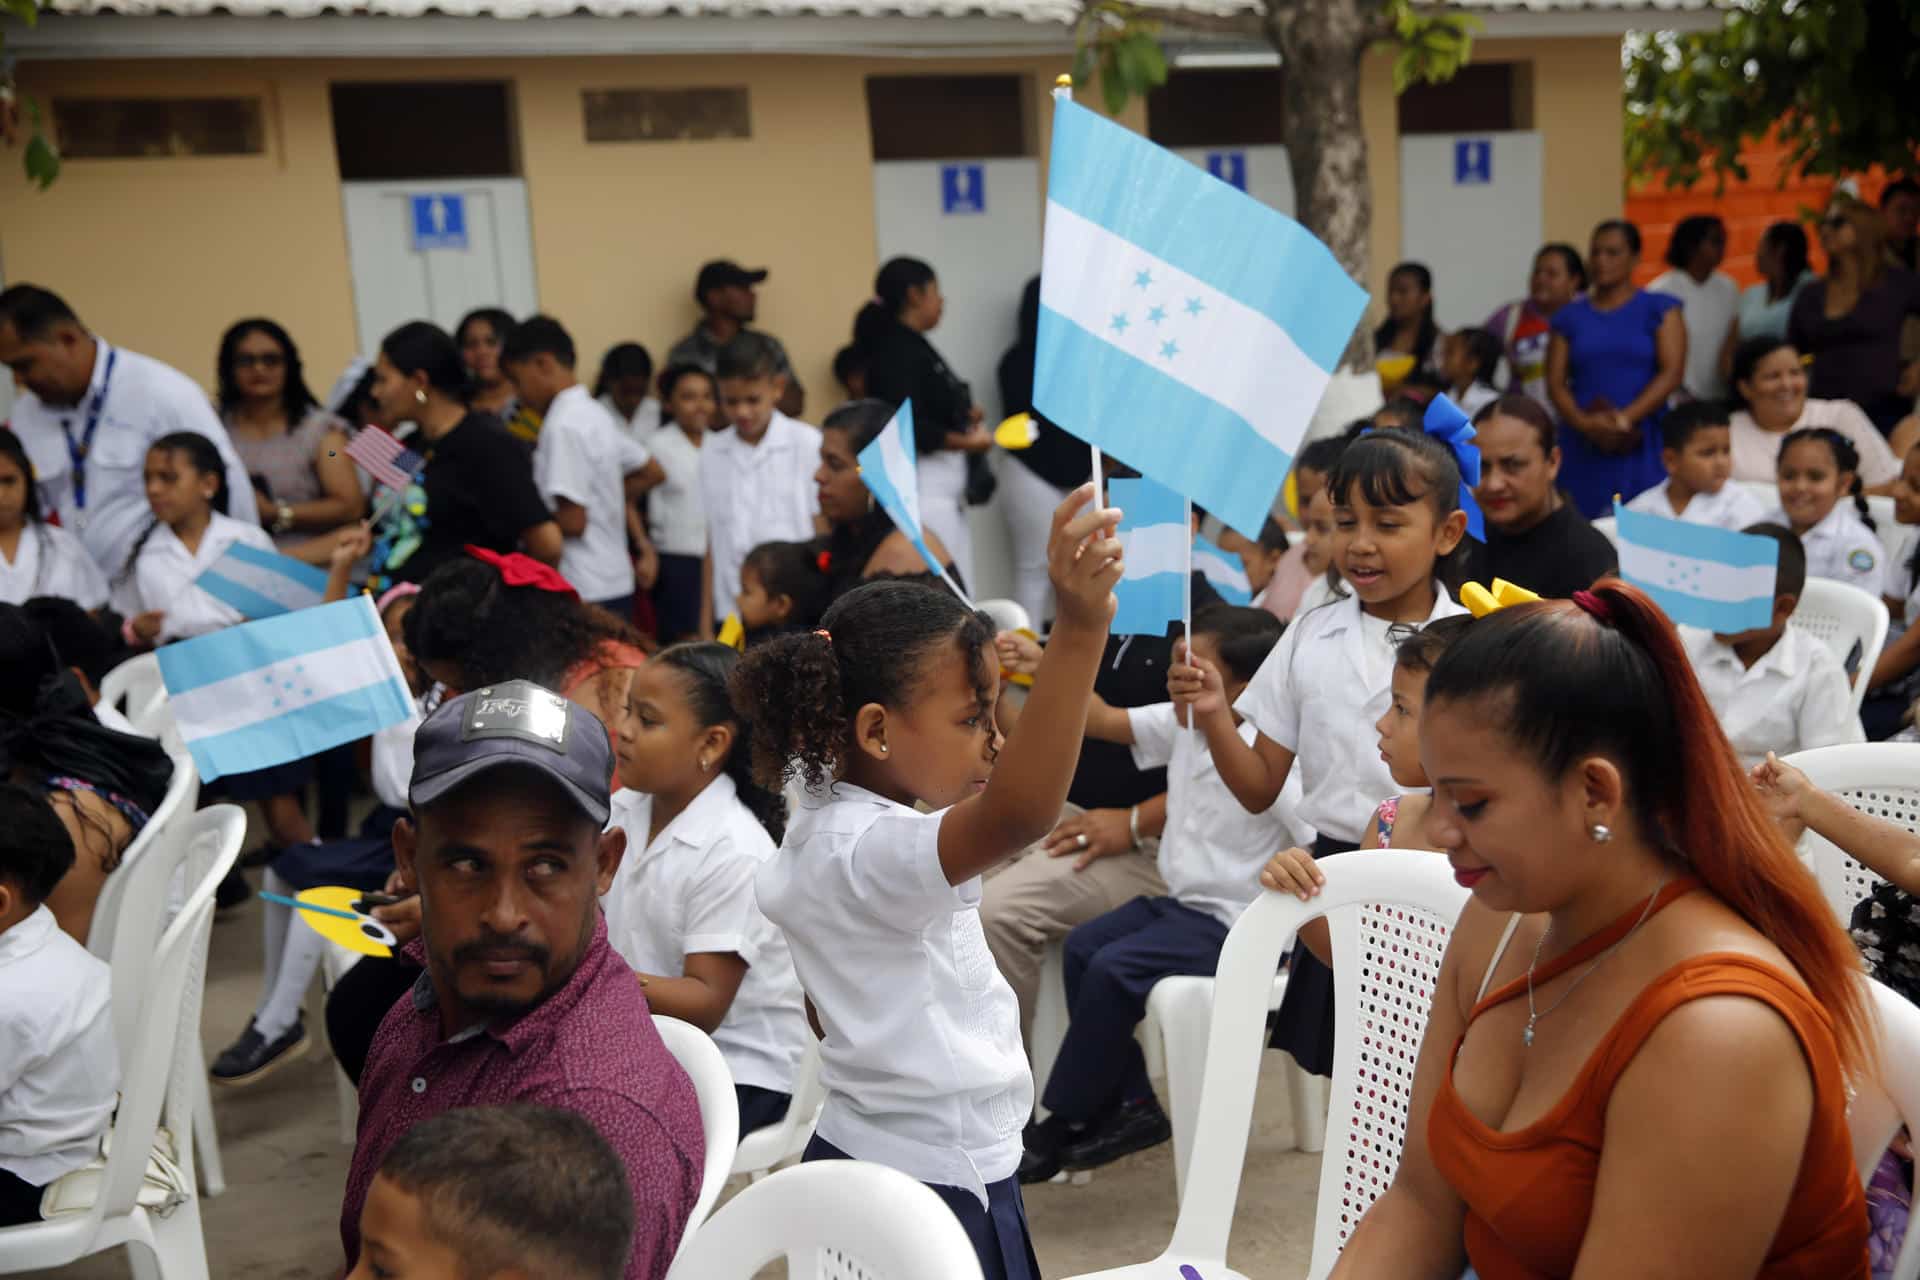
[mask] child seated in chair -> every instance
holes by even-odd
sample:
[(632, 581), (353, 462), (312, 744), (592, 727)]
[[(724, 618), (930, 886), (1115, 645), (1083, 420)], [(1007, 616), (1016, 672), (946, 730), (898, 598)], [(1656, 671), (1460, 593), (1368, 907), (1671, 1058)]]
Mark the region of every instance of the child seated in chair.
[(620, 1280), (626, 1269), (635, 1214), (625, 1171), (615, 1152), (587, 1119), (571, 1111), (535, 1105), (454, 1109), (429, 1118), (412, 1128), (388, 1151), (373, 1180), (359, 1221), (363, 1246), (349, 1280), (404, 1276), (406, 1280), (468, 1280), (472, 1278), (537, 1277), (541, 1280)]
[[(1315, 833), (1296, 815), (1301, 783), (1291, 778), (1271, 808), (1251, 815), (1231, 796), (1214, 765), (1204, 736), (1186, 727), (1186, 709), (1170, 702), (1127, 710), (1115, 709), (1094, 696), (1087, 723), (1089, 738), (1130, 744), (1138, 767), (1168, 769), (1167, 818), (1157, 861), (1169, 895), (1136, 899), (1071, 931), (1065, 942), (1064, 963), (1070, 1022), (1042, 1100), (1052, 1115), (1029, 1131), (1021, 1182), (1047, 1181), (1060, 1171), (1091, 1169), (1167, 1140), (1171, 1124), (1154, 1096), (1134, 1033), (1155, 983), (1176, 974), (1213, 976), (1228, 930), (1260, 892), (1259, 873), (1273, 849), (1314, 843)], [(1213, 604), (1195, 613), (1193, 651), (1222, 670), (1229, 707), (1280, 639), (1284, 625), (1266, 610)], [(1240, 733), (1250, 743), (1254, 729), (1242, 723)]]
[(22, 786), (0, 783), (0, 1227), (39, 1221), (43, 1192), (50, 1183), (96, 1159), (114, 1111), (120, 1073), (113, 1032), (109, 968), (59, 927), (43, 901), (76, 860), (72, 839), (45, 799)]
[(1847, 673), (1821, 638), (1789, 626), (1807, 578), (1807, 559), (1801, 540), (1785, 526), (1765, 522), (1749, 526), (1742, 532), (1772, 538), (1780, 544), (1770, 625), (1724, 636), (1685, 626), (1678, 629), (1694, 673), (1734, 749), (1748, 768), (1761, 763), (1770, 751), (1782, 756), (1811, 748), (1864, 741), (1864, 732), (1853, 702)]

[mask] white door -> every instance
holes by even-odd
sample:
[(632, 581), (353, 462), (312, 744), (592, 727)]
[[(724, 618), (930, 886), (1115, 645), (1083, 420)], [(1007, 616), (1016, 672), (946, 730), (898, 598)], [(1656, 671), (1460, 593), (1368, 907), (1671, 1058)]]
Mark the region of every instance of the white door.
[(519, 179), (438, 179), (344, 183), (343, 194), (360, 351), (373, 352), (387, 332), (410, 320), (427, 319), (449, 330), (472, 308), (497, 305), (522, 318), (538, 309), (526, 185)]
[(1535, 132), (1404, 136), (1401, 141), (1402, 258), (1426, 263), (1434, 275), (1435, 318), (1443, 331), (1481, 325), (1501, 305), (1525, 293), (1531, 260), (1543, 237), (1541, 135)]
[(1287, 152), (1283, 146), (1268, 146), (1176, 149), (1176, 154), (1235, 186), (1270, 207), (1290, 217), (1295, 215), (1295, 193)]
[[(876, 234), (880, 262), (899, 255), (920, 258), (933, 266), (946, 302), (943, 322), (929, 337), (957, 376), (967, 381), (991, 428), (1002, 415), (996, 372), (1000, 358), (1017, 337), (1017, 308), (1026, 282), (1040, 271), (1041, 199), (1037, 158), (971, 161), (900, 161), (875, 164)], [(1007, 530), (996, 499), (987, 506), (969, 509), (975, 580), (967, 583), (975, 599), (1006, 596), (1012, 584)]]

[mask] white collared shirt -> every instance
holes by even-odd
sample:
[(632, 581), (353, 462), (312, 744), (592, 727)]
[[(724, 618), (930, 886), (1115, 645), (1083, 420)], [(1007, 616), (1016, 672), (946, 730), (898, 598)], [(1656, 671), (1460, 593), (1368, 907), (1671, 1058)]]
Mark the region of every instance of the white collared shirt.
[(605, 602), (632, 595), (635, 580), (626, 540), (624, 474), (644, 466), (648, 455), (622, 432), (616, 420), (578, 383), (555, 395), (542, 421), (533, 457), (533, 476), (544, 501), (554, 507), (562, 498), (586, 509), (586, 528), (579, 537), (564, 537), (559, 570), (587, 602)]
[(255, 525), (248, 525), (214, 512), (196, 550), (191, 552), (169, 526), (157, 523), (142, 544), (130, 576), (116, 588), (116, 608), (128, 617), (156, 609), (164, 613), (159, 640), (165, 642), (211, 633), (246, 620), (238, 610), (202, 590), (194, 581), (237, 542), (268, 552), (276, 551), (271, 537)]
[(1668, 495), (1667, 482), (1661, 482), (1637, 495), (1625, 504), (1627, 510), (1699, 525), (1708, 525), (1734, 531), (1739, 531), (1766, 518), (1766, 511), (1761, 501), (1741, 486), (1728, 481), (1715, 493), (1695, 492), (1681, 512), (1675, 514)]
[(76, 535), (65, 528), (40, 522), (29, 522), (24, 525), (11, 563), (0, 553), (0, 603), (19, 604), (39, 596), (54, 596), (69, 599), (90, 612), (105, 605), (109, 594), (107, 578)]
[(665, 480), (647, 493), (648, 534), (662, 555), (702, 556), (707, 551), (707, 529), (701, 463), (705, 447), (691, 439), (681, 427), (669, 421), (648, 441), (665, 474)]
[(826, 1033), (820, 1046), (821, 1078), (828, 1095), (816, 1132), (852, 1157), (889, 1165), (923, 1182), (965, 1188), (987, 1204), (986, 1186), (1015, 1174), (1023, 1151), (1021, 1134), (1033, 1103), (1033, 1081), (1021, 1038), (1017, 1002), (986, 944), (978, 910), (983, 881), (949, 884), (938, 855), (938, 831), (948, 809), (927, 815), (843, 781), (824, 794), (807, 792), (776, 857), (758, 871), (756, 886), (760, 907), (786, 934), (798, 974)]
[(611, 946), (638, 972), (668, 976), (682, 975), (687, 954), (732, 953), (748, 963), (747, 971), (722, 1022), (711, 1034), (737, 1083), (791, 1094), (796, 1070), (811, 1034), (786, 937), (759, 911), (754, 892), (754, 874), (776, 855), (776, 845), (739, 797), (733, 779), (721, 773), (650, 841), (652, 795), (627, 789), (614, 793), (609, 825), (627, 832), (627, 852), (602, 903)]
[(712, 561), (712, 590), (716, 617), (724, 613), (740, 593), (739, 568), (755, 546), (772, 541), (802, 542), (815, 536), (814, 519), (819, 513), (818, 493), (813, 477), (818, 467), (821, 436), (816, 428), (775, 411), (765, 434), (755, 447), (741, 442), (737, 427), (710, 433), (702, 449), (701, 480)]
[(1844, 670), (1824, 642), (1789, 625), (1771, 649), (1747, 669), (1732, 647), (1702, 629), (1679, 627), (1692, 668), (1736, 753), (1748, 767), (1761, 762), (1770, 750), (1782, 756), (1817, 747), (1865, 741), (1862, 725), (1852, 706), (1851, 691)]
[(119, 1060), (113, 1033), (109, 966), (59, 928), (50, 910), (43, 905), (0, 935), (0, 1169), (34, 1186), (44, 1186), (99, 1156), (99, 1142), (111, 1122), (120, 1081)]
[[(1885, 548), (1873, 530), (1860, 519), (1850, 497), (1843, 496), (1827, 516), (1799, 536), (1805, 552), (1808, 575), (1845, 582), (1877, 597), (1882, 594), (1885, 581)], [(1782, 509), (1776, 507), (1766, 518), (1770, 521), (1791, 528), (1790, 522)]]
[[(1304, 792), (1295, 814), (1325, 837), (1358, 844), (1378, 803), (1400, 792), (1379, 752), (1374, 725), (1390, 705), (1393, 652), (1384, 623), (1363, 614), (1358, 596), (1352, 596), (1296, 617), (1233, 707), (1265, 737), (1294, 753)], [(1436, 583), (1436, 601), (1426, 623), (1466, 612)]]
[(622, 432), (641, 444), (650, 445), (652, 436), (662, 425), (662, 408), (659, 400), (651, 396), (644, 397), (630, 417), (623, 416), (618, 409), (611, 394), (598, 397), (598, 402), (616, 422)]
[[(22, 441), (35, 468), (44, 511), (58, 511), (62, 525), (77, 532), (96, 564), (110, 576), (117, 573), (150, 516), (143, 480), (145, 456), (152, 443), (164, 435), (187, 430), (213, 440), (225, 460), (233, 519), (258, 526), (258, 515), (250, 477), (204, 391), (187, 376), (157, 360), (98, 341), (90, 388), (77, 406), (48, 406), (30, 392), (23, 392), (10, 411), (11, 426)], [(85, 464), (85, 509), (77, 504), (67, 435), (80, 442), (97, 399), (101, 401), (97, 427)]]
[[(1167, 768), (1168, 783), (1165, 828), (1159, 844), (1158, 865), (1169, 894), (1185, 906), (1213, 915), (1230, 929), (1260, 892), (1259, 876), (1269, 856), (1288, 847), (1312, 848), (1316, 832), (1297, 816), (1303, 788), (1295, 769), (1274, 804), (1261, 814), (1250, 814), (1240, 805), (1221, 778), (1203, 736), (1179, 726), (1172, 703), (1128, 709), (1134, 764), (1141, 769)], [(1258, 733), (1249, 723), (1238, 726), (1241, 739), (1251, 746)]]

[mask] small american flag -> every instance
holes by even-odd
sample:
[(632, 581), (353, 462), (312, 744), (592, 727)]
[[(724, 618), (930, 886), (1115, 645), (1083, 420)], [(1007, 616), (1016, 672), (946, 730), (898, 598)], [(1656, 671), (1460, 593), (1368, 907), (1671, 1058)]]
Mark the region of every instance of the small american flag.
[(379, 483), (396, 490), (405, 489), (424, 462), (423, 456), (405, 447), (388, 432), (377, 426), (369, 425), (362, 428), (346, 446), (345, 453)]

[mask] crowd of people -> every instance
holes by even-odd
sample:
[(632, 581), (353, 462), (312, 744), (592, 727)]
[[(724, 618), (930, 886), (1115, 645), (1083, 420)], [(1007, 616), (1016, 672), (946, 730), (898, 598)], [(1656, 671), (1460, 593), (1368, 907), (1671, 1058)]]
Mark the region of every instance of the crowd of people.
[[(658, 365), (637, 341), (608, 349), (590, 382), (561, 320), (476, 310), (452, 330), (411, 321), (316, 397), (293, 336), (268, 318), (240, 320), (218, 342), (213, 398), (187, 375), (93, 333), (57, 293), (28, 284), (0, 291), (0, 357), (21, 387), (0, 450), (0, 1226), (37, 1219), (48, 1187), (97, 1157), (118, 1088), (105, 966), (85, 951), (99, 895), (183, 766), (98, 695), (105, 673), (128, 656), (244, 622), (196, 580), (237, 545), (324, 567), (329, 600), (370, 592), (415, 703), (408, 719), (354, 748), (222, 779), (204, 794), (258, 804), (265, 843), (247, 857), (277, 900), (323, 884), (355, 887), (398, 943), (340, 978), (327, 1001), (326, 1043), (361, 1095), (340, 1231), (349, 1274), (505, 1274), (540, 1256), (555, 1276), (662, 1277), (693, 1215), (706, 1153), (698, 1100), (651, 1018), (681, 1019), (711, 1036), (732, 1075), (743, 1134), (780, 1121), (814, 1042), (826, 1099), (804, 1159), (878, 1161), (930, 1185), (963, 1225), (988, 1280), (1039, 1276), (1020, 1187), (1126, 1158), (1171, 1136), (1133, 1032), (1159, 979), (1214, 973), (1228, 931), (1263, 890), (1316, 896), (1322, 856), (1379, 847), (1439, 850), (1471, 894), (1440, 971), (1397, 1178), (1356, 1230), (1336, 1274), (1573, 1275), (1601, 1259), (1648, 1258), (1647, 1275), (1878, 1276), (1894, 1201), (1863, 1192), (1846, 1123), (1851, 1082), (1879, 1068), (1863, 969), (1913, 999), (1920, 839), (1825, 796), (1783, 758), (1814, 746), (1909, 737), (1920, 680), (1920, 369), (1902, 325), (1920, 314), (1912, 183), (1891, 184), (1880, 210), (1842, 200), (1820, 220), (1823, 277), (1799, 226), (1770, 228), (1750, 290), (1719, 273), (1727, 230), (1709, 214), (1676, 227), (1663, 276), (1638, 287), (1639, 230), (1619, 220), (1536, 253), (1526, 293), (1474, 329), (1441, 331), (1426, 266), (1394, 267), (1376, 340), (1383, 407), (1304, 448), (1262, 529), (1216, 531), (1252, 591), (1236, 606), (1195, 574), (1192, 635), (1109, 635), (1127, 553), (1082, 444), (1039, 416), (1030, 448), (997, 454), (984, 407), (932, 344), (945, 302), (926, 262), (886, 262), (833, 367), (847, 397), (814, 425), (785, 347), (753, 326), (763, 273), (718, 260), (697, 274), (698, 325)], [(1769, 625), (1730, 635), (1678, 628), (1616, 572), (1615, 543), (1590, 520), (1625, 509), (1744, 532), (1779, 544)], [(327, 943), (273, 900), (261, 904), (266, 963), (247, 1029), (209, 1065), (223, 1088), (252, 1088), (315, 1047), (301, 1011)], [(1271, 1043), (1323, 1076), (1334, 1063), (1333, 959), (1321, 924), (1294, 949)], [(1869, 671), (1790, 624), (1812, 578), (1858, 586), (1902, 624)], [(976, 577), (967, 513), (999, 487), (1013, 539), (1013, 590), (1036, 626), (1002, 631), (949, 587)], [(929, 564), (868, 492), (858, 457), (910, 400)], [(1886, 879), (1846, 931), (1791, 848), (1811, 827)], [(1040, 312), (1034, 281), (998, 376), (1002, 412), (1030, 411)], [(1045, 1081), (1029, 1069), (1046, 956), (1061, 947), (1069, 1026)], [(354, 434), (378, 426), (411, 452), (406, 485), (376, 488), (347, 453)], [(1888, 556), (1865, 497), (1890, 494), (1907, 549)]]

